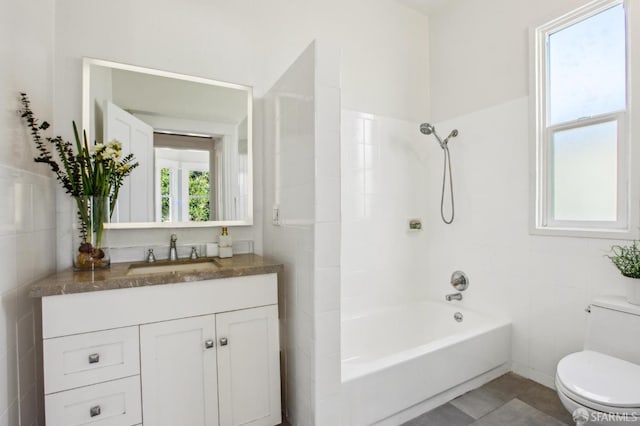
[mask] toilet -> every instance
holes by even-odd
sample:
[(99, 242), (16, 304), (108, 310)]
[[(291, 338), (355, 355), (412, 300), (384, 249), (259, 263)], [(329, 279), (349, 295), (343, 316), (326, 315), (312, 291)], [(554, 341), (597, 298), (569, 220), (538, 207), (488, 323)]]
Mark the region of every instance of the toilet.
[(558, 395), (563, 405), (572, 414), (577, 425), (640, 425), (640, 306), (629, 304), (624, 297), (612, 296), (604, 296), (594, 300), (587, 309), (589, 315), (583, 351), (570, 354), (561, 359), (557, 367), (555, 382)]

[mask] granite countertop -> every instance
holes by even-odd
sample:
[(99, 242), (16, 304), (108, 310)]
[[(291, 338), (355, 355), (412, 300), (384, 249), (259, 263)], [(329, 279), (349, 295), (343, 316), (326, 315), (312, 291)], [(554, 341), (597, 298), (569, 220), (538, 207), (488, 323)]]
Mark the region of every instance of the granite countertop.
[[(113, 263), (110, 268), (101, 270), (77, 272), (70, 269), (51, 275), (34, 283), (30, 289), (29, 296), (35, 298), (58, 295), (147, 286), (180, 283), (222, 278), (274, 273), (280, 273), (284, 270), (282, 264), (254, 254), (242, 254), (227, 258), (201, 258), (194, 262), (183, 260), (172, 262), (163, 262), (147, 263), (143, 262), (125, 263)], [(202, 267), (197, 270), (168, 271), (144, 273), (144, 266), (160, 266), (174, 264), (213, 262), (210, 268)], [(134, 268), (138, 272), (134, 275), (127, 274)]]

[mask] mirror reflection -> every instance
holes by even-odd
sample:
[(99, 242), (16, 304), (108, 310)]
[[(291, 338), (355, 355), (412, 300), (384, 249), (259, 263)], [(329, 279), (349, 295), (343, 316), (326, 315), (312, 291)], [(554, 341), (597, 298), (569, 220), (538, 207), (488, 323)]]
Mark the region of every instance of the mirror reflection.
[(137, 227), (247, 225), (252, 223), (252, 142), (251, 138), (252, 94), (250, 87), (93, 59), (85, 59), (83, 100), (85, 127), (90, 140), (107, 141), (118, 139), (123, 144), (123, 154), (133, 153), (140, 165), (122, 186), (110, 228)]

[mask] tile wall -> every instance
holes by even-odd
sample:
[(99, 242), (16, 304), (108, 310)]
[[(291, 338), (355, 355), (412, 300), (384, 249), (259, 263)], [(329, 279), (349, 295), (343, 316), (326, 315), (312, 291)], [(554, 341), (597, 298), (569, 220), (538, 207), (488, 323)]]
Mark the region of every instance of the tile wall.
[[(469, 275), (470, 284), (461, 303), (476, 310), (509, 317), (513, 321), (512, 335), (514, 371), (552, 387), (557, 363), (564, 356), (582, 348), (587, 316), (584, 309), (593, 297), (604, 294), (624, 294), (624, 284), (617, 271), (605, 257), (613, 241), (601, 239), (536, 236), (529, 235), (529, 141), (528, 136), (529, 98), (523, 97), (435, 124), (442, 135), (454, 128), (459, 129), (460, 135), (450, 142), (456, 205), (456, 219), (452, 225), (444, 225), (439, 217), (439, 206), (434, 205), (428, 210), (427, 221), (432, 224), (427, 253), (428, 285), (424, 287), (426, 297), (442, 300), (445, 294), (451, 291), (448, 280), (452, 270), (461, 269)], [(442, 166), (442, 154), (437, 145), (431, 148), (435, 155), (429, 157), (427, 178), (429, 199), (439, 201)]]
[[(420, 134), (416, 123), (360, 112), (344, 110), (342, 114), (342, 287), (342, 313), (344, 317), (356, 316), (370, 311), (414, 300), (427, 285), (427, 253), (428, 239), (432, 231), (430, 223), (426, 220), (428, 208), (435, 208), (436, 198), (428, 198), (427, 157), (438, 153), (436, 143)], [(421, 219), (424, 229), (418, 231), (409, 230), (410, 219)]]
[(43, 119), (51, 120), (52, 113), (53, 25), (51, 18), (54, 7), (53, 0), (37, 0), (32, 2), (3, 2), (3, 10), (0, 16), (0, 50), (3, 56), (3, 65), (0, 69), (0, 96), (2, 100), (0, 111), (0, 426), (21, 426), (44, 425), (43, 412), (41, 356), (41, 326), (38, 302), (28, 297), (29, 284), (55, 270), (56, 249), (55, 240), (55, 183), (46, 167), (32, 162), (37, 153), (18, 114), (20, 91), (25, 91), (30, 95), (33, 110)]
[[(265, 214), (264, 233), (265, 254), (283, 262), (285, 271), (279, 282), (281, 329), (281, 345), (284, 355), (284, 388), (287, 414), (292, 425), (339, 424), (340, 384), (340, 313), (339, 309), (340, 249), (340, 153), (339, 148), (340, 124), (339, 54), (335, 50), (315, 42), (299, 57), (264, 98), (265, 183), (264, 210), (273, 214)], [(277, 210), (277, 224), (272, 220)]]

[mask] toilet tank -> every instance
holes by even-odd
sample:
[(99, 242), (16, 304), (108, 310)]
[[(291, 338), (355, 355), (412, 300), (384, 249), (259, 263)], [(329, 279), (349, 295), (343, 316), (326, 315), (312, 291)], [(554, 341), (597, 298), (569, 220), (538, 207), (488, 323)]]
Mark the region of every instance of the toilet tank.
[(607, 296), (597, 298), (591, 303), (584, 346), (584, 350), (591, 350), (606, 354), (635, 363), (640, 365), (640, 306), (629, 304), (623, 296)]

